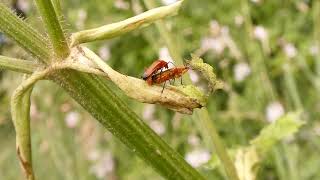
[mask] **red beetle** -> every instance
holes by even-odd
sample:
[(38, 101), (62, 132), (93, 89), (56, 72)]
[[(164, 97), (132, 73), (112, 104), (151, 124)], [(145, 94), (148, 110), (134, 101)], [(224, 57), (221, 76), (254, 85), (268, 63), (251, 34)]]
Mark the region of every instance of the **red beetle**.
[[(177, 67), (163, 71), (148, 77), (146, 80), (146, 81), (148, 84), (149, 85), (160, 84), (164, 82), (163, 88), (162, 91), (163, 92), (166, 82), (166, 81), (177, 78), (182, 77), (183, 74), (187, 72), (189, 69), (189, 67), (185, 66), (181, 66), (183, 67)], [(181, 79), (181, 85), (182, 83), (182, 78)]]
[(163, 60), (157, 60), (155, 61), (147, 68), (142, 76), (142, 79), (145, 80), (146, 80), (158, 71), (163, 68), (169, 69), (168, 68), (168, 64), (171, 62), (167, 62)]

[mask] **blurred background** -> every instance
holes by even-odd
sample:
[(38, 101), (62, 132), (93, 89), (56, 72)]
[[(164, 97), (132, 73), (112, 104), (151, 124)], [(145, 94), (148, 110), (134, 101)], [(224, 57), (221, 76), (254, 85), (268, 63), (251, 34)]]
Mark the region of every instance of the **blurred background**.
[[(172, 40), (177, 43), (185, 59), (190, 58), (191, 52), (201, 56), (205, 62), (213, 66), (218, 77), (226, 83), (226, 87), (211, 96), (208, 105), (208, 111), (227, 147), (234, 148), (247, 145), (251, 139), (258, 135), (261, 129), (289, 112), (303, 112), (303, 120), (307, 122), (294, 137), (287, 138), (276, 146), (260, 164), (257, 179), (305, 180), (320, 179), (320, 91), (320, 2), (316, 0), (224, 0), (186, 0), (178, 16), (166, 19), (166, 26), (172, 33)], [(38, 179), (108, 179), (112, 180), (123, 179), (163, 179), (156, 172), (108, 132), (56, 85), (50, 82), (43, 81), (34, 88), (31, 107), (33, 160), (35, 171)], [(126, 97), (114, 86), (114, 91), (160, 136), (192, 165), (209, 179), (224, 179), (223, 170), (215, 166), (212, 159), (214, 152), (210, 151), (200, 135), (201, 127), (196, 126), (189, 116), (176, 113), (159, 106), (139, 103)], [(145, 69), (156, 59), (172, 60), (168, 48), (155, 26), (151, 25), (114, 39), (86, 44), (117, 71), (131, 76), (140, 77)], [(62, 2), (65, 18), (66, 33), (96, 27), (125, 19), (147, 9), (141, 0), (67, 0)], [(14, 180), (23, 178), (15, 150), (15, 134), (10, 115), (10, 95), (21, 81), (21, 74), (0, 70), (0, 180)], [(44, 30), (32, 0), (0, 0), (14, 9), (22, 18), (42, 32)], [(12, 41), (0, 33), (0, 55), (32, 60), (27, 54)], [(197, 73), (190, 71), (190, 76), (194, 84), (202, 88), (206, 88), (206, 83)], [(175, 2), (175, 0), (161, 0), (158, 5), (166, 5)]]

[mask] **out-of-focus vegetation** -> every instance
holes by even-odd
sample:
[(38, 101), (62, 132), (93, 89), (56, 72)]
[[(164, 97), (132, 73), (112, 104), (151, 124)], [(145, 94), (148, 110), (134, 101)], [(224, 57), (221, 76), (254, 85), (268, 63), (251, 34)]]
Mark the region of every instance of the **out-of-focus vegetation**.
[[(185, 59), (189, 59), (191, 52), (201, 56), (205, 62), (213, 66), (218, 78), (225, 82), (225, 87), (212, 95), (208, 101), (208, 111), (228, 149), (234, 152), (235, 159), (242, 157), (249, 159), (245, 164), (255, 163), (259, 159), (260, 163), (257, 167), (257, 179), (319, 179), (320, 154), (320, 60), (320, 3), (315, 0), (288, 0), (284, 1), (272, 0), (265, 1), (261, 0), (241, 1), (186, 0), (180, 13), (166, 22), (173, 35), (173, 41), (177, 41)], [(33, 155), (34, 168), (39, 179), (162, 179), (156, 172), (105, 130), (87, 113), (60, 89), (51, 82), (41, 82), (35, 89), (32, 98), (31, 115)], [(225, 175), (220, 167), (214, 150), (209, 149), (200, 134), (202, 128), (196, 126), (189, 116), (176, 113), (159, 106), (138, 103), (128, 98), (119, 91), (116, 91), (138, 115), (191, 164), (209, 179), (224, 179)], [(170, 60), (170, 54), (161, 36), (155, 27), (151, 26), (111, 40), (86, 44), (91, 48), (111, 66), (118, 71), (131, 76), (140, 77), (146, 67), (158, 58)], [(106, 0), (89, 1), (71, 0), (61, 1), (66, 19), (65, 26), (68, 32), (91, 28), (125, 19), (146, 9), (139, 0)], [(0, 71), (0, 179), (21, 179), (22, 175), (15, 150), (15, 134), (10, 115), (10, 95), (21, 81), (21, 75), (7, 71)], [(0, 54), (15, 57), (28, 59), (28, 55), (13, 42), (0, 34)], [(25, 12), (28, 22), (43, 32), (33, 1), (19, 0), (15, 6)], [(288, 118), (304, 121), (305, 125), (293, 136), (287, 137), (271, 147), (270, 140), (279, 140), (288, 131), (297, 131), (290, 123), (281, 124), (282, 120), (286, 122)], [(193, 71), (189, 73), (194, 84), (206, 88), (208, 83)], [(251, 152), (253, 146), (270, 148), (263, 156), (256, 158)], [(261, 138), (255, 139), (263, 128), (261, 137), (268, 137), (265, 141)], [(10, 5), (14, 2), (7, 0), (0, 0)], [(271, 128), (278, 122), (280, 129)], [(164, 0), (160, 3), (169, 3), (174, 1)]]

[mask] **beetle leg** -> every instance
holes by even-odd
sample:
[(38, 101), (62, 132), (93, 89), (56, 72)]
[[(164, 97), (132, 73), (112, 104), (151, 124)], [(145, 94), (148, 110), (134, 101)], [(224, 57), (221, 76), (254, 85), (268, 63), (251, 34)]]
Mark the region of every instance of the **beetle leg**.
[(163, 93), (166, 83), (166, 81), (165, 81), (162, 89), (161, 94)]

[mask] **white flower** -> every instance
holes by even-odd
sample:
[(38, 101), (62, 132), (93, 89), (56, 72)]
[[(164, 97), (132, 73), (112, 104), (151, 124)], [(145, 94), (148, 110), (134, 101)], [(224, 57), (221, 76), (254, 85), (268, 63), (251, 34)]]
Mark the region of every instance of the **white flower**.
[(159, 135), (163, 135), (165, 133), (166, 129), (163, 123), (157, 120), (153, 120), (149, 122), (149, 124), (151, 128), (152, 129)]
[(100, 154), (98, 150), (94, 149), (95, 150), (91, 150), (87, 155), (88, 160), (93, 161), (95, 161), (99, 159)]
[(17, 6), (24, 12), (28, 12), (30, 9), (30, 3), (26, 0), (18, 0), (17, 2)]
[(241, 63), (239, 63), (234, 66), (234, 77), (237, 82), (241, 82), (241, 81), (245, 80), (245, 79), (249, 74), (250, 76), (251, 70), (248, 64), (243, 62)]
[(130, 5), (129, 7), (129, 3), (122, 0), (116, 0), (114, 3), (114, 5), (116, 8), (125, 10), (129, 9)]
[(71, 112), (67, 114), (65, 118), (65, 120), (67, 127), (71, 128), (75, 128), (79, 121), (80, 116), (78, 112)]
[(195, 167), (195, 168), (200, 166), (206, 163), (210, 160), (211, 156), (208, 150), (202, 149), (198, 150), (197, 150), (187, 153), (185, 157), (186, 161), (192, 166)]
[(102, 46), (99, 50), (99, 55), (102, 59), (106, 61), (109, 60), (110, 56), (111, 56), (110, 49), (107, 45)]
[(80, 9), (78, 12), (78, 18), (76, 22), (76, 26), (80, 29), (83, 29), (84, 27), (84, 23), (87, 18), (87, 11), (83, 9)]
[(296, 47), (292, 44), (290, 43), (286, 43), (284, 46), (284, 51), (287, 57), (289, 58), (293, 58), (297, 55), (297, 51)]
[(191, 70), (188, 71), (188, 72), (190, 76), (191, 81), (194, 83), (198, 82), (199, 80), (199, 76), (195, 71)]
[(237, 26), (241, 26), (244, 22), (244, 17), (241, 15), (237, 15), (234, 17), (234, 21)]
[(264, 27), (262, 26), (258, 26), (254, 27), (254, 37), (259, 40), (262, 41), (266, 40), (268, 37), (268, 33)]
[(267, 121), (271, 122), (271, 123), (275, 121), (282, 116), (283, 116), (285, 112), (284, 108), (280, 102), (274, 101), (276, 102), (272, 102), (267, 106), (266, 111), (266, 117)]
[(261, 0), (251, 0), (252, 2), (257, 4), (261, 2)]
[(296, 5), (297, 9), (301, 12), (305, 13), (308, 12), (309, 8), (309, 6), (304, 2), (298, 2)]
[(201, 44), (201, 48), (205, 50), (209, 50), (210, 49), (214, 51), (218, 54), (221, 54), (224, 50), (226, 46), (226, 45), (222, 38), (204, 38), (203, 40), (202, 38)]
[(177, 2), (177, 0), (162, 0), (162, 3), (165, 5), (167, 5)]
[(173, 60), (171, 56), (170, 57), (170, 53), (167, 47), (162, 47), (159, 51), (159, 59), (163, 60), (167, 62), (172, 62), (172, 63), (170, 63), (168, 64), (169, 68), (172, 68), (173, 66), (173, 64), (172, 66)]
[(90, 171), (94, 174), (99, 178), (105, 178), (105, 176), (109, 173), (113, 171), (114, 167), (114, 161), (112, 156), (110, 152), (106, 152), (102, 155), (103, 156), (99, 158), (98, 162), (91, 167)]
[(155, 107), (155, 105), (153, 104), (148, 104), (144, 106), (143, 113), (143, 119), (147, 120), (151, 120), (154, 119)]

